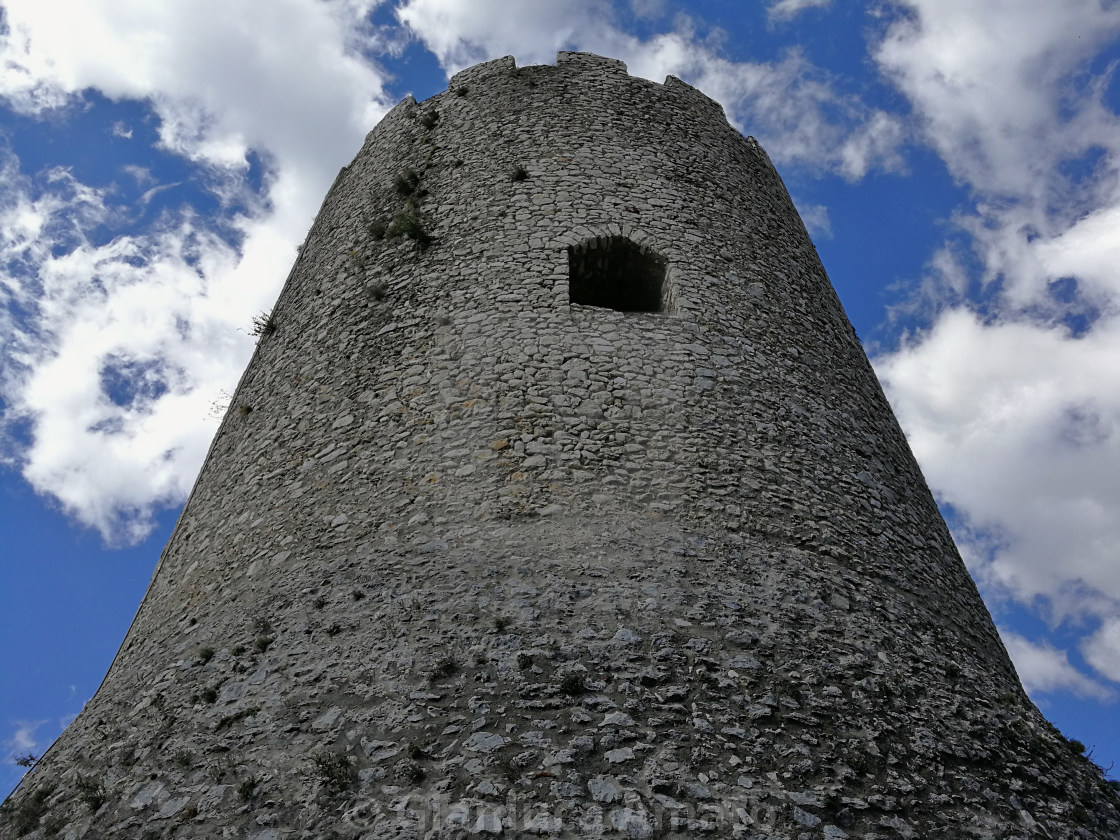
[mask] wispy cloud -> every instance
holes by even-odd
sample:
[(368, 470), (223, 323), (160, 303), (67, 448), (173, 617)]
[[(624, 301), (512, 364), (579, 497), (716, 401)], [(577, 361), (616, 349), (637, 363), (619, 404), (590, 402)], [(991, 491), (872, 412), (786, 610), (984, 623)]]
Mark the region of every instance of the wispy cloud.
[(1082, 652), (1085, 658), (1096, 671), (1114, 682), (1120, 683), (1120, 618), (1115, 618), (1106, 622), (1092, 635), (1085, 642), (1082, 647)]
[(41, 720), (39, 721), (13, 721), (9, 724), (14, 727), (8, 737), (3, 740), (4, 762), (10, 763), (13, 759), (31, 754), (37, 755), (41, 752), (40, 743), (36, 737), (36, 731), (47, 721)]
[(10, 325), (7, 372), (0, 387), (8, 407), (5, 422), (25, 422), (31, 430), (31, 445), (10, 455), (33, 486), (56, 497), (69, 512), (113, 541), (134, 541), (147, 533), (152, 507), (177, 503), (184, 498), (212, 433), (203, 421), (215, 381), (231, 381), (248, 351), (223, 303), (239, 303), (220, 293), (236, 273), (237, 256), (230, 246), (185, 218), (144, 234), (119, 237), (104, 245), (94, 245), (85, 234), (110, 213), (101, 195), (65, 177), (55, 179), (40, 196), (29, 195), (30, 184), (0, 197), (1, 212), (26, 218), (25, 230), (15, 239), (0, 233), (0, 250), (15, 256), (0, 271), (7, 308), (21, 311)]
[(161, 141), (166, 148), (198, 162), (221, 167), (245, 167), (248, 150), (266, 148), (287, 162), (298, 160), (308, 167), (310, 178), (321, 184), (335, 173), (322, 174), (352, 153), (357, 141), (385, 110), (381, 75), (361, 54), (374, 37), (366, 18), (375, 1), (276, 0), (264, 6), (242, 0), (176, 0), (139, 7), (123, 0), (97, 0), (69, 5), (64, 16), (42, 0), (7, 0), (4, 11), (9, 33), (0, 38), (0, 93), (11, 107), (31, 113), (62, 107), (91, 87), (112, 98), (149, 101), (158, 116)]
[(783, 21), (792, 19), (805, 10), (811, 8), (825, 8), (831, 4), (831, 0), (778, 0), (770, 5), (767, 12), (772, 21)]
[(1025, 689), (1032, 694), (1050, 693), (1058, 691), (1069, 691), (1079, 696), (1105, 701), (1115, 700), (1116, 693), (1076, 670), (1069, 661), (1066, 653), (1046, 643), (1036, 644), (1017, 634), (1001, 628), (1000, 633)]
[(809, 233), (814, 239), (819, 238), (829, 239), (833, 236), (828, 207), (818, 204), (806, 204), (795, 199), (798, 212)]
[(629, 4), (633, 13), (639, 17), (644, 18), (656, 18), (662, 16), (666, 13), (666, 0), (629, 0)]

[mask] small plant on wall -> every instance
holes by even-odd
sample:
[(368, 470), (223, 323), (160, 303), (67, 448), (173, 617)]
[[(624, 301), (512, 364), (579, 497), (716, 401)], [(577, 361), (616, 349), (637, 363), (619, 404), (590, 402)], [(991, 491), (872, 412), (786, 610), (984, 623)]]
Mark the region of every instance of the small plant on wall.
[(424, 247), (431, 243), (433, 237), (425, 230), (421, 220), (415, 211), (410, 210), (395, 217), (389, 231), (394, 235), (407, 237)]
[(107, 799), (105, 791), (101, 783), (95, 779), (78, 774), (76, 781), (76, 787), (80, 798), (91, 810), (97, 812)]
[(326, 752), (311, 757), (313, 773), (328, 794), (333, 795), (341, 794), (355, 785), (358, 780), (358, 774), (351, 757), (342, 753)]
[(276, 332), (277, 328), (275, 319), (271, 311), (267, 312), (262, 312), (253, 317), (250, 334), (258, 339), (262, 339), (270, 336)]
[(397, 176), (394, 182), (394, 187), (397, 193), (403, 197), (410, 197), (419, 193), (420, 175), (414, 170), (410, 168), (405, 170)]

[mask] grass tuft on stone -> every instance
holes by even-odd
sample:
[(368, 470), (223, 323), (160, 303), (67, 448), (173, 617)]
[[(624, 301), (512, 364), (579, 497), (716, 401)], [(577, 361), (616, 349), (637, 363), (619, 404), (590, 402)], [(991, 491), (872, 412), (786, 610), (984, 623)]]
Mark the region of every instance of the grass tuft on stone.
[(252, 336), (261, 339), (268, 337), (275, 333), (277, 329), (277, 325), (274, 317), (271, 311), (269, 312), (262, 312), (253, 317), (250, 331)]
[(425, 247), (432, 242), (432, 237), (425, 229), (422, 221), (416, 213), (410, 210), (399, 214), (395, 217), (390, 228), (390, 233), (395, 236), (404, 236)]
[(457, 661), (451, 656), (447, 656), (437, 662), (433, 669), (431, 679), (434, 681), (448, 678), (459, 672), (460, 667)]
[(103, 785), (95, 779), (78, 774), (75, 785), (80, 799), (91, 811), (96, 812), (106, 802), (107, 798)]
[(240, 782), (237, 789), (239, 797), (246, 802), (250, 801), (255, 795), (258, 787), (260, 783), (260, 779), (255, 775), (251, 775)]
[(319, 781), (325, 791), (331, 795), (338, 795), (344, 793), (355, 785), (358, 779), (357, 771), (352, 757), (343, 753), (331, 752), (325, 752), (311, 757), (314, 777)]
[(411, 197), (415, 195), (419, 189), (420, 175), (414, 170), (409, 168), (397, 176), (394, 181), (394, 188), (399, 195), (403, 197)]

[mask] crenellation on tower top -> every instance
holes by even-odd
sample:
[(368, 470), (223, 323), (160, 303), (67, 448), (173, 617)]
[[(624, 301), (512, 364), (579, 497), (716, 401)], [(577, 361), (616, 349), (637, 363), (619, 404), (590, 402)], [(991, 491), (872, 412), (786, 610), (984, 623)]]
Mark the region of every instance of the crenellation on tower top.
[(568, 79), (600, 80), (608, 84), (624, 79), (631, 85), (651, 86), (692, 104), (699, 113), (705, 113), (705, 119), (717, 118), (723, 122), (727, 122), (722, 105), (709, 97), (697, 88), (672, 75), (668, 75), (661, 84), (630, 75), (626, 64), (622, 61), (583, 52), (558, 51), (555, 64), (530, 65), (518, 66), (513, 56), (507, 56), (478, 64), (455, 73), (449, 80), (448, 94), (466, 97), (471, 95), (471, 86), (476, 85), (475, 94), (484, 91), (488, 82), (528, 73), (532, 84), (543, 82), (555, 84)]
[(726, 113), (720, 103), (703, 93), (700, 89), (693, 86), (673, 75), (668, 75), (664, 82), (664, 86), (667, 90), (684, 97), (693, 105), (696, 110), (708, 112), (708, 118), (727, 121)]
[(468, 88), (470, 84), (492, 76), (507, 75), (517, 69), (516, 59), (512, 56), (505, 56), (474, 65), (459, 71), (450, 77), (448, 90), (458, 95), (461, 89)]
[(628, 75), (627, 65), (621, 60), (586, 52), (558, 51), (555, 63), (557, 67), (564, 67), (571, 70), (595, 73), (623, 75)]

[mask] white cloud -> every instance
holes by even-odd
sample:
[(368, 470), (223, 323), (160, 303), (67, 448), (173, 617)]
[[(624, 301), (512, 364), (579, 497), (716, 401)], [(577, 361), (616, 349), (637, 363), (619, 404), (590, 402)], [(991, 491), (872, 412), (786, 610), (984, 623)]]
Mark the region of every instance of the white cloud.
[(814, 239), (822, 238), (831, 239), (833, 234), (828, 208), (824, 205), (816, 204), (804, 204), (795, 200), (795, 204), (799, 214), (807, 230)]
[(737, 126), (757, 137), (775, 160), (831, 169), (855, 180), (875, 168), (893, 170), (902, 167), (898, 149), (905, 137), (900, 120), (892, 115), (868, 107), (855, 97), (837, 92), (828, 76), (795, 50), (774, 62), (734, 62), (722, 57), (719, 40), (698, 38), (689, 18), (677, 17), (675, 29), (643, 41), (617, 26), (609, 3), (598, 0), (567, 0), (546, 4), (524, 3), (514, 0), (405, 0), (398, 9), (398, 16), (437, 57), (449, 74), (482, 60), (513, 54), (521, 64), (552, 63), (558, 50), (584, 50), (623, 59), (632, 74), (661, 82), (669, 74), (685, 79), (721, 103)]
[(898, 150), (905, 138), (905, 131), (898, 117), (868, 107), (855, 98), (836, 93), (828, 78), (796, 50), (787, 52), (780, 61), (756, 64), (731, 62), (681, 44), (681, 66), (668, 70), (689, 80), (724, 105), (733, 121), (758, 138), (775, 160), (830, 169), (853, 181), (862, 178), (872, 169), (899, 170), (903, 164)]
[(1082, 646), (1082, 652), (1086, 660), (1094, 669), (1107, 678), (1120, 684), (1120, 615), (1103, 624)]
[[(526, 3), (510, 0), (405, 0), (398, 8), (397, 15), (400, 21), (412, 29), (450, 74), (481, 61), (514, 53), (523, 64), (553, 63), (557, 50), (572, 49), (596, 33), (605, 41), (626, 38), (613, 24), (610, 5), (599, 0), (564, 0), (547, 3)], [(607, 49), (603, 54), (618, 55)]]
[(1038, 196), (1050, 188), (1054, 175), (1054, 155), (1072, 158), (1096, 144), (1114, 145), (1116, 138), (1114, 116), (1099, 103), (1099, 89), (1079, 87), (1077, 74), (1085, 69), (1086, 60), (1120, 34), (1120, 6), (1095, 0), (1071, 0), (1058, 4), (1045, 0), (895, 0), (908, 14), (891, 26), (876, 55), (881, 66), (911, 100), (923, 122), (928, 139), (958, 178), (986, 193), (1011, 197)]
[[(876, 53), (880, 66), (911, 100), (929, 143), (939, 152), (950, 172), (973, 191), (978, 199), (975, 215), (962, 221), (985, 261), (984, 281), (1001, 280), (1010, 306), (1048, 305), (1047, 282), (1070, 273), (1093, 285), (1104, 283), (1111, 298), (1120, 287), (1116, 273), (1111, 270), (1120, 240), (1116, 224), (1120, 210), (1120, 122), (1103, 101), (1104, 84), (1087, 82), (1088, 61), (1120, 34), (1120, 6), (1085, 0), (1054, 4), (1046, 0), (1001, 0), (979, 4), (961, 0), (903, 0), (909, 15), (891, 26)], [(1086, 179), (1069, 173), (1078, 167), (1095, 169)]]
[[(131, 541), (142, 537), (149, 527), (151, 506), (180, 503), (189, 489), (213, 430), (204, 422), (215, 382), (235, 381), (250, 346), (247, 336), (236, 333), (238, 313), (251, 312), (270, 291), (266, 281), (283, 269), (254, 263), (248, 252), (240, 264), (230, 246), (186, 220), (139, 236), (123, 236), (99, 247), (85, 241), (82, 231), (109, 214), (100, 195), (60, 175), (46, 195), (32, 200), (26, 182), (2, 197), (6, 215), (24, 218), (22, 230), (10, 237), (8, 225), (0, 226), (0, 252), (10, 256), (2, 280), (7, 297), (30, 313), (29, 322), (9, 324), (8, 370), (2, 387), (11, 419), (30, 421), (33, 441), (15, 457), (31, 485), (56, 497), (67, 511), (111, 540)], [(250, 242), (266, 233), (245, 223)]]
[[(17, 161), (4, 159), (0, 204), (0, 295), (6, 304), (0, 322), (4, 335), (6, 421), (28, 423), (32, 443), (8, 454), (38, 491), (52, 495), (77, 519), (98, 529), (110, 541), (133, 541), (147, 533), (153, 508), (183, 501), (214, 431), (208, 411), (223, 387), (231, 390), (253, 347), (245, 331), (253, 314), (270, 307), (313, 213), (332, 179), (386, 108), (380, 72), (362, 55), (378, 39), (366, 20), (374, 0), (282, 0), (264, 5), (243, 0), (198, 0), (145, 4), (106, 0), (75, 3), (9, 0), (3, 9), (9, 32), (0, 38), (0, 97), (27, 114), (63, 108), (92, 88), (113, 99), (145, 100), (157, 116), (162, 147), (191, 161), (222, 203), (218, 219), (202, 219), (185, 207), (167, 214), (151, 227), (95, 242), (87, 236), (99, 223), (121, 231), (127, 221), (110, 191), (81, 184), (63, 169), (34, 180), (20, 176)], [(244, 179), (250, 150), (267, 163), (266, 194), (253, 195)], [(146, 186), (153, 175), (133, 166), (124, 172)], [(168, 185), (153, 182), (144, 200)]]
[(831, 5), (831, 0), (778, 0), (769, 6), (768, 13), (771, 20), (783, 21), (791, 19), (808, 8), (823, 8)]
[(3, 741), (4, 756), (5, 762), (9, 762), (15, 758), (33, 754), (38, 755), (39, 743), (35, 736), (36, 730), (47, 721), (20, 721), (10, 722), (14, 728), (10, 736)]
[(636, 16), (643, 18), (656, 18), (664, 15), (666, 11), (666, 4), (665, 0), (629, 0), (629, 4), (632, 11)]
[(323, 170), (352, 154), (357, 142), (384, 111), (381, 77), (359, 52), (373, 36), (364, 20), (374, 2), (316, 2), (312, 0), (275, 0), (264, 5), (246, 0), (185, 0), (147, 4), (110, 0), (6, 0), (4, 11), (10, 33), (0, 41), (0, 92), (12, 107), (31, 113), (61, 106), (91, 87), (114, 99), (150, 100), (161, 120), (160, 135), (166, 147), (189, 158), (220, 166), (243, 167), (248, 149), (265, 147), (287, 161), (297, 160), (312, 167), (310, 180), (330, 182)]
[(911, 102), (926, 139), (976, 201), (954, 219), (956, 235), (934, 257), (920, 294), (933, 326), (904, 340), (897, 351), (876, 359), (876, 367), (932, 488), (964, 521), (956, 536), (986, 594), (1044, 608), (1053, 620), (1096, 615), (1106, 626), (1083, 645), (1087, 661), (1104, 677), (1116, 679), (1120, 636), (1107, 630), (1120, 610), (1120, 356), (1120, 121), (1104, 103), (1102, 85), (1087, 81), (1088, 62), (1120, 33), (1120, 6), (1084, 0), (1056, 5), (1045, 0), (901, 0), (905, 15), (889, 27), (875, 55), (883, 69)]
[(1000, 628), (1001, 636), (1025, 689), (1032, 695), (1062, 691), (1069, 691), (1079, 696), (1105, 701), (1115, 700), (1116, 693), (1077, 671), (1069, 661), (1066, 653), (1046, 643), (1036, 644), (1006, 629)]

